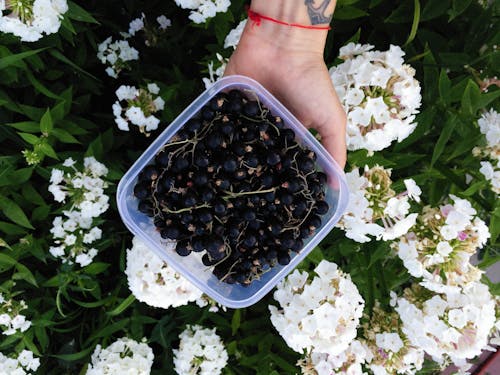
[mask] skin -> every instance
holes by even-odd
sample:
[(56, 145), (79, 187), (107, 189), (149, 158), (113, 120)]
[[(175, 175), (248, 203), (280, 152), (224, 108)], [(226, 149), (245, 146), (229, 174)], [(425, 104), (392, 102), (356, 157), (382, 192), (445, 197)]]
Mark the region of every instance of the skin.
[[(229, 60), (225, 75), (238, 74), (248, 76), (258, 81), (274, 95), (308, 128), (315, 128), (321, 136), (322, 143), (342, 169), (346, 165), (346, 143), (345, 138), (346, 116), (333, 86), (324, 61), (323, 54), (327, 34), (327, 30), (312, 30), (286, 26), (264, 20), (258, 25), (249, 20), (237, 48)], [(289, 22), (311, 25), (304, 0), (284, 0), (280, 1), (254, 0), (250, 9), (261, 14)], [(331, 17), (336, 2), (332, 2), (325, 13)], [(318, 1), (316, 6), (323, 2)]]

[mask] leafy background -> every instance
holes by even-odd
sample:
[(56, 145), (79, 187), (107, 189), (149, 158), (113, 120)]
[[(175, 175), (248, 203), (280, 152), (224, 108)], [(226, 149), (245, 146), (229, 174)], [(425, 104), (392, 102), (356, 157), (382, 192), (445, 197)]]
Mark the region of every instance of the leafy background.
[[(245, 16), (243, 0), (233, 0), (229, 11), (199, 25), (188, 22), (188, 12), (177, 7), (173, 1), (97, 1), (71, 1), (59, 33), (47, 36), (35, 43), (21, 43), (9, 34), (0, 35), (0, 290), (10, 291), (28, 302), (33, 328), (25, 333), (1, 338), (0, 351), (7, 352), (29, 348), (43, 359), (38, 374), (83, 373), (96, 344), (106, 345), (125, 335), (138, 340), (146, 336), (155, 353), (154, 374), (172, 374), (172, 348), (185, 325), (197, 323), (215, 327), (227, 346), (230, 358), (226, 374), (295, 374), (298, 356), (284, 342), (266, 318), (272, 294), (250, 308), (212, 313), (193, 305), (167, 310), (151, 308), (131, 297), (124, 272), (126, 248), (131, 246), (131, 235), (121, 222), (113, 199), (109, 210), (102, 216), (104, 235), (98, 246), (100, 253), (89, 266), (77, 270), (60, 264), (49, 255), (51, 221), (61, 211), (47, 190), (51, 167), (70, 156), (79, 161), (86, 155), (93, 155), (110, 169), (108, 195), (113, 196), (120, 177), (160, 131), (148, 138), (118, 131), (110, 108), (119, 84), (137, 84), (145, 79), (160, 82), (161, 94), (166, 103), (162, 116), (161, 130), (204, 90), (201, 78), (206, 75), (206, 65), (218, 52), (229, 58), (231, 50), (223, 50), (224, 37)], [(476, 121), (482, 109), (493, 107), (499, 110), (500, 91), (497, 86), (481, 91), (483, 78), (498, 75), (500, 34), (499, 4), (484, 8), (472, 0), (391, 1), (385, 0), (346, 0), (338, 2), (325, 52), (328, 67), (337, 63), (338, 49), (349, 41), (374, 44), (377, 50), (385, 50), (392, 44), (402, 46), (422, 86), (423, 101), (416, 131), (406, 140), (370, 157), (363, 151), (349, 152), (348, 167), (379, 164), (393, 169), (393, 180), (400, 181), (411, 176), (422, 188), (424, 201), (435, 206), (450, 193), (469, 199), (489, 226), (492, 236), (481, 255), (483, 268), (496, 263), (499, 257), (500, 204), (479, 172), (479, 161), (471, 155), (471, 149), (482, 141)], [(299, 267), (310, 270), (323, 258), (337, 262), (344, 271), (349, 272), (365, 300), (368, 313), (376, 298), (386, 305), (389, 290), (403, 285), (409, 281), (399, 260), (388, 256), (390, 250), (385, 243), (372, 242), (362, 245), (346, 239), (341, 231), (335, 229)], [(136, 37), (141, 60), (116, 80), (108, 77), (96, 56), (97, 45), (111, 34), (115, 37), (143, 12), (149, 20), (163, 13), (173, 22), (155, 47), (147, 47)], [(44, 155), (43, 162), (30, 167), (21, 153), (34, 148)], [(498, 295), (499, 287), (485, 279), (494, 295)], [(436, 368), (429, 364), (422, 372), (436, 372)], [(466, 174), (473, 177), (471, 184), (466, 183)]]

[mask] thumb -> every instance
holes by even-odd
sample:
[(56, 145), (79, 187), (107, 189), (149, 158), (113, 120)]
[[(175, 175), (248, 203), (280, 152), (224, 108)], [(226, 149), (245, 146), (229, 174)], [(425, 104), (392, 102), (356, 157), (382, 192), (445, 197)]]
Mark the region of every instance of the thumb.
[(338, 164), (340, 168), (344, 169), (346, 162), (347, 155), (346, 154), (346, 130), (347, 118), (344, 110), (336, 97), (337, 100), (334, 101), (331, 115), (327, 118), (326, 122), (319, 127), (322, 143), (326, 149), (333, 157)]

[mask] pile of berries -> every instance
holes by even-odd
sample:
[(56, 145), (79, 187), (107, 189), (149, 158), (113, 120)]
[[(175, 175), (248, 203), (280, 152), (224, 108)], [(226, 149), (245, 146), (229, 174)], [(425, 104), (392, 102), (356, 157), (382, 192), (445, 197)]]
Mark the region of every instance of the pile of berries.
[(226, 93), (219, 93), (176, 133), (156, 156), (154, 162), (142, 169), (133, 193), (139, 199), (138, 210), (152, 218), (162, 238), (176, 241), (176, 252), (183, 257), (193, 252), (203, 252), (202, 261), (205, 266), (213, 266), (213, 273), (224, 282), (248, 285), (276, 264), (285, 265), (290, 262), (290, 253), (302, 250), (305, 239), (314, 234), (321, 225), (321, 216), (328, 212), (329, 206), (325, 200), (326, 174), (316, 169), (316, 154), (296, 142), (294, 131), (285, 127), (282, 119), (274, 115), (258, 101), (248, 99), (241, 90), (233, 90)]

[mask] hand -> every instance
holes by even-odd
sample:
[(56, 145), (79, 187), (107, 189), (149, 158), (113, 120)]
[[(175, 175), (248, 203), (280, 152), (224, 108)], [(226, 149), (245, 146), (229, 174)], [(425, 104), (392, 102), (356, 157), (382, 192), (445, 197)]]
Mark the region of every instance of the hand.
[(287, 26), (267, 24), (263, 23), (259, 26), (252, 26), (249, 20), (236, 51), (231, 56), (224, 75), (241, 74), (252, 78), (260, 83), (281, 101), (307, 128), (311, 127), (317, 129), (321, 136), (322, 143), (342, 169), (345, 165), (346, 159), (346, 142), (345, 138), (346, 116), (333, 86), (326, 66), (323, 59), (324, 40), (319, 39), (315, 33), (323, 33), (317, 30), (290, 30)]

